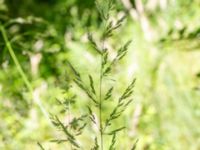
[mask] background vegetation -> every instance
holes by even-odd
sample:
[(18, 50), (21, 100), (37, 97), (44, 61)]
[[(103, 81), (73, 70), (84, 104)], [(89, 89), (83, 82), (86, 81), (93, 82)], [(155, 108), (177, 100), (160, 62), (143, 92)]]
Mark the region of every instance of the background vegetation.
[[(0, 0), (0, 21), (1, 25), (0, 44), (0, 149), (6, 150), (31, 149), (39, 149), (37, 142), (42, 143), (44, 147), (54, 149), (65, 149), (65, 144), (58, 145), (48, 141), (61, 136), (59, 132), (53, 127), (49, 119), (49, 114), (57, 114), (63, 117), (63, 121), (67, 122), (72, 115), (75, 116), (87, 112), (85, 105), (88, 104), (87, 97), (78, 87), (74, 86), (72, 79), (73, 74), (66, 63), (70, 61), (79, 72), (84, 76), (92, 71), (95, 74), (98, 65), (97, 60), (97, 55), (92, 51), (87, 39), (87, 31), (95, 31), (97, 37), (101, 32), (102, 26), (100, 22), (100, 17), (98, 13), (93, 0), (61, 0), (57, 1), (53, 0)], [(117, 139), (119, 144), (119, 149), (127, 149), (139, 138), (137, 148), (143, 150), (196, 150), (200, 149), (200, 101), (200, 0), (115, 0), (116, 10), (113, 20), (125, 14), (127, 18), (110, 43), (117, 47), (128, 40), (132, 39), (128, 54), (113, 71), (113, 75), (120, 84), (115, 91), (115, 96), (118, 96), (121, 91), (131, 81), (133, 76), (137, 78), (134, 94), (134, 100), (124, 115), (120, 122), (128, 128), (121, 133), (121, 138)], [(58, 104), (57, 99), (63, 99), (72, 94), (73, 92), (80, 97), (73, 106), (73, 114), (65, 113), (62, 113), (62, 107)], [(5, 40), (5, 32), (12, 46), (11, 50)], [(84, 138), (82, 140), (86, 145), (90, 145), (90, 139)], [(15, 56), (19, 61), (18, 65), (14, 60), (12, 54), (13, 49)], [(93, 135), (89, 130), (85, 130), (86, 135)], [(19, 73), (19, 64), (24, 72)], [(109, 106), (106, 106), (105, 111), (109, 110)], [(115, 54), (114, 48), (110, 53)], [(109, 47), (109, 43), (105, 43)]]

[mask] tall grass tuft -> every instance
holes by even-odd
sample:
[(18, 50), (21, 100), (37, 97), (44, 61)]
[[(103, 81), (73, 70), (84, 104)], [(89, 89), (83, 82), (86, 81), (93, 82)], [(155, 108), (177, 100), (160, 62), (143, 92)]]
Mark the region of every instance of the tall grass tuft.
[[(56, 139), (51, 141), (59, 143), (68, 142), (70, 145), (71, 149), (84, 149), (79, 143), (77, 136), (83, 133), (83, 129), (88, 125), (87, 118), (89, 118), (90, 123), (98, 127), (98, 133), (94, 136), (93, 146), (89, 149), (94, 150), (106, 150), (104, 149), (115, 150), (116, 148), (116, 143), (117, 137), (119, 132), (125, 129), (123, 125), (113, 129), (113, 124), (115, 124), (115, 121), (121, 117), (123, 113), (127, 108), (133, 100), (133, 90), (135, 83), (135, 79), (134, 77), (128, 86), (126, 87), (119, 97), (115, 100), (113, 93), (116, 87), (114, 86), (109, 87), (106, 89), (102, 87), (107, 84), (107, 77), (112, 77), (112, 71), (118, 62), (126, 56), (131, 41), (128, 41), (123, 45), (117, 49), (117, 52), (114, 58), (110, 59), (110, 53), (109, 47), (107, 47), (105, 43), (110, 41), (108, 39), (112, 38), (116, 29), (120, 28), (125, 18), (125, 15), (114, 22), (111, 18), (112, 11), (114, 10), (114, 0), (108, 0), (104, 1), (96, 0), (96, 7), (99, 13), (104, 28), (99, 39), (94, 39), (93, 33), (88, 33), (88, 39), (94, 50), (97, 54), (100, 62), (98, 77), (96, 78), (90, 74), (88, 74), (88, 78), (89, 84), (85, 83), (80, 74), (70, 62), (68, 62), (68, 65), (71, 69), (74, 75), (74, 82), (88, 97), (92, 102), (90, 106), (86, 106), (88, 111), (86, 115), (83, 115), (77, 118), (73, 118), (66, 126), (57, 115), (52, 115), (51, 119), (53, 124), (60, 130), (64, 133), (65, 137), (64, 139)], [(74, 95), (63, 102), (59, 101), (60, 104), (64, 106), (67, 110), (72, 103)], [(109, 108), (109, 114), (104, 110), (104, 106), (111, 102), (113, 103), (112, 108)], [(111, 140), (109, 146), (105, 140), (106, 137), (106, 140), (109, 135)], [(133, 144), (131, 150), (135, 150), (136, 144)], [(93, 114), (98, 114), (97, 117)]]

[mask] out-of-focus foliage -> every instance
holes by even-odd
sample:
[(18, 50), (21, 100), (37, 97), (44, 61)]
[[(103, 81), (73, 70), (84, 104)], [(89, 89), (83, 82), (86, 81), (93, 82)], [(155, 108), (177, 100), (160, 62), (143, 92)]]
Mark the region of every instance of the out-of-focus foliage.
[[(138, 149), (162, 150), (196, 150), (200, 148), (200, 131), (199, 127), (200, 109), (200, 80), (199, 76), (200, 72), (200, 4), (199, 0), (116, 0), (116, 16), (127, 13), (128, 18), (122, 30), (117, 31), (117, 38), (110, 41), (117, 47), (125, 41), (131, 39), (133, 40), (128, 57), (122, 61), (122, 67), (115, 68), (115, 76), (122, 83), (117, 91), (120, 91), (133, 75), (137, 78), (137, 83), (135, 89), (135, 100), (132, 108), (126, 111), (123, 122), (128, 128), (123, 134), (123, 139), (118, 139), (121, 144), (121, 149), (125, 149), (134, 143), (135, 139), (139, 139), (137, 146)], [(83, 101), (78, 102), (73, 106), (76, 111), (76, 115), (81, 114), (86, 111), (82, 108), (87, 102), (87, 98), (79, 89), (73, 88), (69, 90), (72, 74), (67, 67), (66, 59), (70, 61), (78, 68), (80, 73), (87, 71), (97, 71), (96, 55), (91, 51), (91, 47), (87, 44), (86, 35), (88, 28), (95, 31), (102, 28), (99, 17), (93, 0), (16, 0), (0, 0), (0, 22), (4, 27), (14, 50), (15, 54), (19, 61), (34, 90), (35, 97), (40, 97), (42, 103), (47, 112), (59, 114), (60, 110), (55, 99), (64, 97), (70, 95), (76, 91), (77, 95), (82, 95)], [(0, 149), (38, 149), (37, 145), (37, 141), (41, 142), (45, 147), (51, 147), (51, 149), (57, 149), (56, 145), (45, 142), (59, 136), (57, 132), (43, 115), (35, 102), (30, 102), (32, 98), (19, 73), (6, 47), (2, 34), (0, 34), (0, 145)], [(68, 119), (68, 117), (64, 112), (63, 119)], [(87, 143), (89, 139), (82, 139)], [(60, 145), (60, 149), (64, 148), (64, 145)], [(86, 134), (91, 134), (86, 129)], [(115, 92), (116, 96), (120, 92)], [(120, 37), (121, 41), (117, 41)]]

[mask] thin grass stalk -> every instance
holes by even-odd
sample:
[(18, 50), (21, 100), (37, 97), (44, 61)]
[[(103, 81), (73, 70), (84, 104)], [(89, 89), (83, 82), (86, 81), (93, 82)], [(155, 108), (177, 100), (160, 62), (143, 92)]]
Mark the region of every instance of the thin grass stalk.
[(33, 89), (24, 72), (22, 69), (21, 65), (20, 65), (18, 60), (10, 43), (7, 37), (6, 31), (5, 30), (3, 26), (1, 25), (0, 24), (0, 29), (4, 40), (7, 48), (11, 56), (11, 57), (13, 60), (17, 68), (17, 69), (21, 76), (25, 84), (30, 92), (31, 93), (33, 93)]
[[(103, 53), (101, 53), (100, 56), (100, 84), (99, 95), (100, 93), (99, 100), (99, 111), (100, 127), (100, 140), (101, 150), (105, 149), (104, 148), (104, 142), (103, 131), (104, 133), (103, 128), (102, 113), (102, 89), (103, 73), (103, 64), (102, 66), (103, 58)], [(105, 36), (103, 36), (102, 43), (102, 51), (104, 51), (105, 47)], [(104, 26), (104, 30), (106, 30), (106, 23), (108, 22), (103, 22), (105, 23)]]
[[(24, 82), (32, 96), (33, 100), (34, 98), (33, 89), (30, 82), (27, 77), (22, 68), (15, 54), (11, 44), (8, 39), (6, 32), (3, 26), (0, 23), (0, 30), (1, 32), (5, 43), (10, 55), (13, 60), (15, 65), (16, 65), (16, 67)], [(48, 121), (51, 122), (49, 118), (49, 114), (47, 112), (39, 99), (36, 102), (36, 103), (43, 114)]]
[(99, 97), (99, 112), (100, 126), (100, 136), (101, 150), (103, 150), (103, 142), (104, 144), (103, 137), (103, 133), (102, 118), (102, 83), (103, 75), (102, 77), (103, 71), (102, 63), (103, 59), (103, 57), (101, 54), (101, 62), (100, 66), (101, 64), (100, 71), (100, 81), (99, 94), (100, 94)]

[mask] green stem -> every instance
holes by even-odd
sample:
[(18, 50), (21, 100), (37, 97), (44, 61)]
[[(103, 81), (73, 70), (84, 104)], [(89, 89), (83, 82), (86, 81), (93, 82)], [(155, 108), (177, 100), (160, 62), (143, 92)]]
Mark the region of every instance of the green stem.
[(102, 65), (103, 57), (101, 54), (101, 60), (100, 75), (100, 80), (99, 95), (99, 112), (100, 126), (100, 136), (101, 150), (103, 150), (103, 141), (104, 143), (103, 138), (103, 133), (102, 118), (102, 72), (103, 70)]
[(28, 89), (31, 93), (33, 93), (33, 89), (32, 89), (31, 85), (22, 69), (16, 56), (8, 39), (4, 28), (3, 26), (0, 26), (0, 29), (4, 40), (6, 44), (6, 46), (16, 66), (18, 71), (20, 74), (22, 78)]
[[(33, 98), (34, 100), (33, 89), (30, 82), (29, 81), (22, 68), (17, 58), (11, 45), (9, 41), (5, 30), (3, 26), (1, 24), (0, 26), (0, 30), (2, 34), (4, 40), (7, 48), (16, 66), (18, 71), (22, 78), (24, 82), (27, 87)], [(41, 101), (39, 100), (37, 100), (36, 103), (39, 107), (45, 117), (50, 121), (48, 116), (49, 116), (48, 114), (42, 105)]]
[[(103, 133), (104, 135), (103, 127), (102, 112), (102, 89), (103, 73), (103, 64), (102, 66), (103, 58), (103, 53), (105, 49), (105, 38), (103, 34), (102, 43), (102, 49), (100, 64), (101, 62), (100, 66), (101, 64), (100, 69), (100, 80), (99, 95), (99, 112), (100, 128), (100, 138), (101, 150), (105, 149), (104, 148), (104, 140)], [(104, 32), (106, 28), (106, 23), (108, 22), (105, 22), (104, 25)]]

